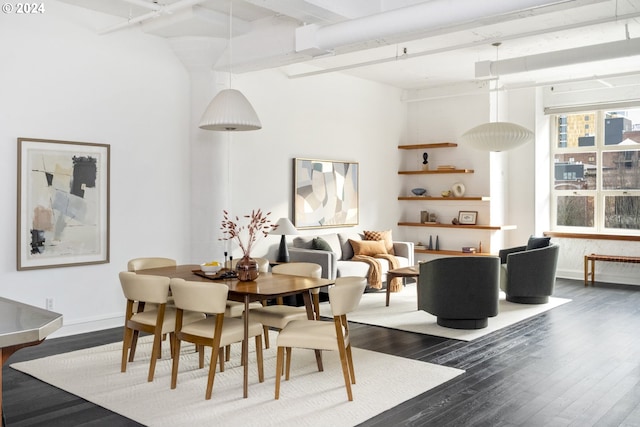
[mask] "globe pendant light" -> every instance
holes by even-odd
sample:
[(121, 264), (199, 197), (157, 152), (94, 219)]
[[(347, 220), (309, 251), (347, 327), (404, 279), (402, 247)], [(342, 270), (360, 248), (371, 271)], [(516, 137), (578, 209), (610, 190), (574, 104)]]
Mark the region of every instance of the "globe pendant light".
[[(200, 129), (216, 131), (244, 131), (257, 130), (262, 128), (261, 123), (254, 109), (248, 100), (240, 91), (231, 88), (222, 90), (211, 100), (202, 117), (199, 125)], [(232, 62), (232, 1), (230, 1), (229, 24), (229, 86), (231, 86)]]
[[(496, 78), (496, 121), (477, 126), (464, 133), (461, 138), (463, 144), (479, 150), (500, 152), (514, 148), (533, 140), (534, 133), (519, 125), (508, 122), (501, 122), (497, 121), (498, 111), (498, 89), (499, 75)], [(501, 43), (494, 43), (496, 50), (496, 61), (498, 56), (497, 51)]]

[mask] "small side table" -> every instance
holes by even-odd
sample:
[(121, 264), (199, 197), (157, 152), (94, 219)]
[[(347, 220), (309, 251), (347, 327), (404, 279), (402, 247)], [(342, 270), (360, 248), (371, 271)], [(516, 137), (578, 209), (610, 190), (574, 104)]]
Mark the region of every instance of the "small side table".
[(402, 279), (412, 277), (419, 278), (419, 266), (410, 266), (408, 267), (404, 267), (391, 270), (390, 269), (387, 273), (386, 301), (386, 306), (389, 306), (390, 300), (391, 289), (390, 288), (390, 283), (393, 278), (401, 277)]

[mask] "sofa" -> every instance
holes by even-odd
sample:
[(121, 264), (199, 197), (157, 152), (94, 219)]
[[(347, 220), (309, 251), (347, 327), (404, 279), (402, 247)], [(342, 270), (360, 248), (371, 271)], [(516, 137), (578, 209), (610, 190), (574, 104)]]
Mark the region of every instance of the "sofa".
[[(354, 253), (351, 241), (358, 242), (367, 240), (366, 235), (380, 232), (367, 232), (349, 231), (351, 232), (329, 233), (314, 235), (297, 236), (293, 241), (293, 246), (289, 248), (290, 262), (312, 262), (318, 264), (322, 267), (322, 278), (333, 279), (339, 277), (354, 276), (367, 278), (367, 289), (371, 289), (372, 285), (369, 281), (369, 264), (361, 261), (353, 261)], [(394, 255), (398, 261), (399, 267), (414, 265), (414, 242), (401, 242), (392, 240), (390, 231), (384, 231), (384, 235), (390, 252), (391, 248)], [(386, 282), (386, 273), (389, 269), (389, 262), (385, 259), (379, 259), (382, 283)], [(317, 244), (319, 236), (328, 246), (320, 249)]]
[(507, 301), (524, 304), (542, 304), (547, 303), (554, 290), (556, 275), (556, 270), (559, 251), (559, 245), (549, 242), (549, 238), (537, 238), (531, 237), (526, 246), (521, 246), (500, 250), (499, 255), (501, 262), (501, 269), (500, 288), (505, 292)]
[(417, 291), (417, 300), (418, 309), (425, 311), (437, 317), (437, 324), (444, 327), (459, 329), (481, 329), (488, 326), (488, 318), (498, 315), (500, 261), (498, 257), (492, 256), (463, 256), (441, 258), (421, 263)]

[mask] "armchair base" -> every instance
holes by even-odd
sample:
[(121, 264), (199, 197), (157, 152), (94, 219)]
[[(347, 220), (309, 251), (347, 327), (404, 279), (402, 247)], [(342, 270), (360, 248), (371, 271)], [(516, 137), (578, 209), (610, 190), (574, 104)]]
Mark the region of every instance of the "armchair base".
[(510, 302), (524, 304), (546, 304), (549, 300), (549, 296), (511, 296), (507, 295), (506, 300)]
[(488, 326), (488, 318), (474, 319), (449, 319), (445, 318), (437, 317), (437, 325), (445, 327), (455, 329), (482, 329)]

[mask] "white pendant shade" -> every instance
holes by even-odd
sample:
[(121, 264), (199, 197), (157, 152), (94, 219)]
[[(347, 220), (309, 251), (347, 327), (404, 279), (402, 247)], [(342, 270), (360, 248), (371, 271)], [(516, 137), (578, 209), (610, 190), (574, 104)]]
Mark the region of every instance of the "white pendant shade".
[(262, 128), (261, 123), (254, 109), (248, 100), (240, 91), (233, 89), (224, 89), (217, 94), (212, 100), (205, 111), (201, 119), (199, 126), (201, 129), (217, 131), (244, 131), (257, 130)]
[(506, 122), (493, 122), (480, 125), (473, 128), (463, 134), (461, 140), (466, 145), (479, 150), (500, 152), (508, 150), (524, 144), (533, 140), (533, 132), (517, 124)]

